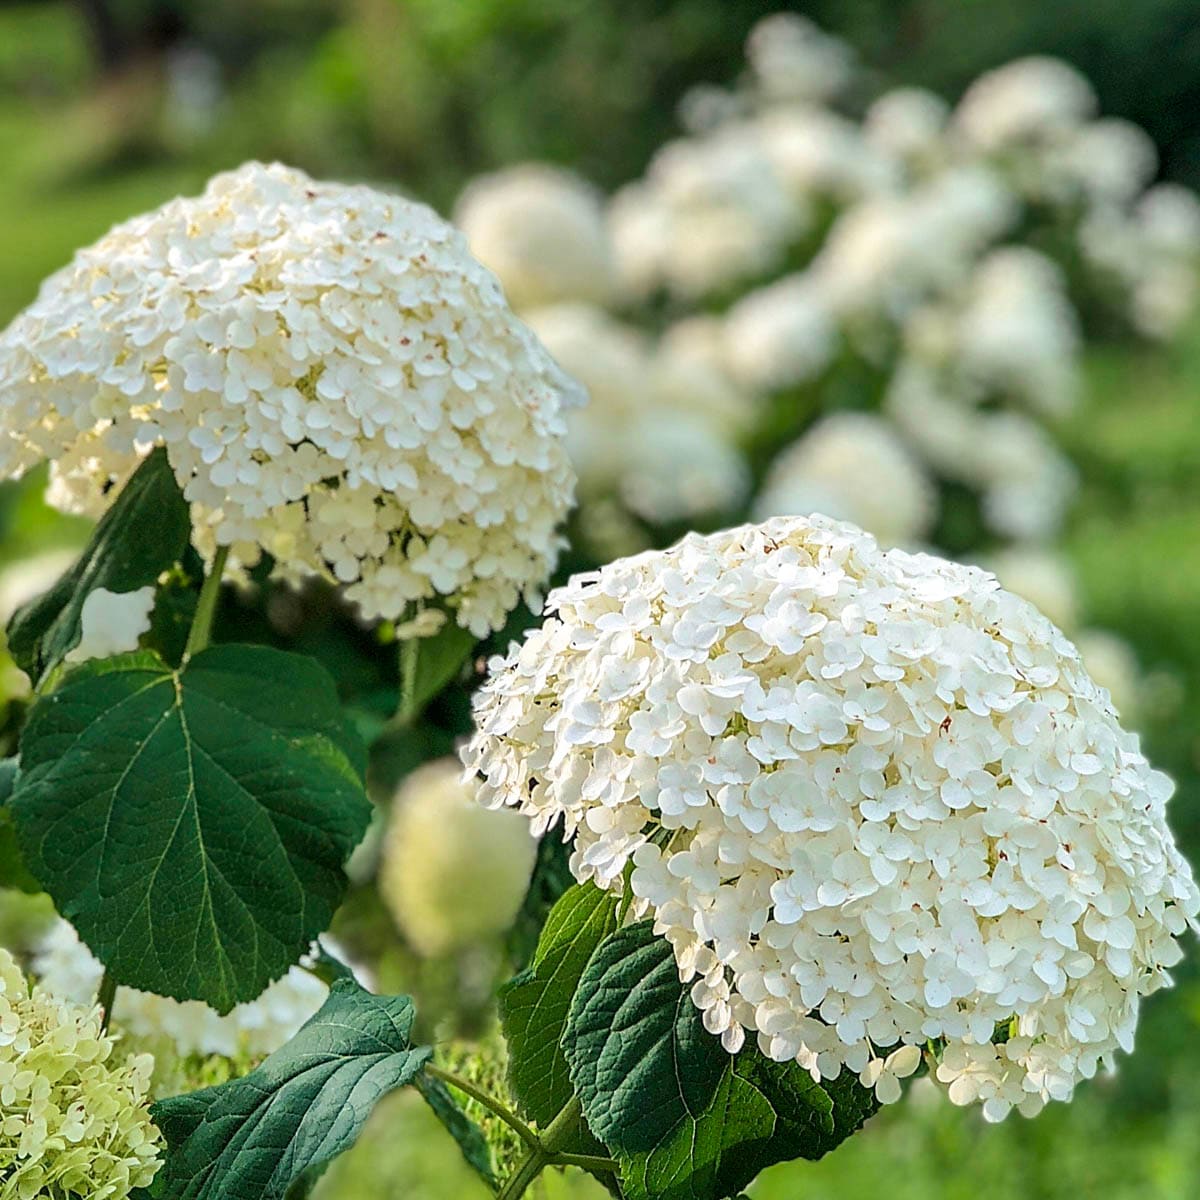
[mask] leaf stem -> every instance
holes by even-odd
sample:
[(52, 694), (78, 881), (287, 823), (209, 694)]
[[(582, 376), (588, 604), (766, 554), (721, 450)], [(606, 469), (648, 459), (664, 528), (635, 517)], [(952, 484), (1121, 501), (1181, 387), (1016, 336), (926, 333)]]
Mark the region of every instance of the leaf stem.
[(224, 570), (229, 553), (229, 546), (219, 546), (204, 581), (184, 652), (184, 662), (206, 648), (209, 643)]
[(553, 1157), (554, 1164), (564, 1166), (574, 1166), (590, 1171), (615, 1173), (619, 1168), (618, 1162), (614, 1159), (600, 1156), (565, 1153), (559, 1153)]
[(101, 980), (97, 1000), (102, 1010), (101, 1021), (101, 1031), (106, 1032), (109, 1026), (117, 987), (117, 981), (115, 976), (110, 970), (106, 970)]
[(492, 1096), (470, 1080), (432, 1064), (427, 1064), (425, 1070), (427, 1074), (466, 1094), (483, 1106), (511, 1128), (530, 1150), (541, 1152), (544, 1148), (541, 1141), (531, 1128), (497, 1098)]
[(399, 703), (394, 722), (400, 726), (407, 726), (417, 715), (414, 708), (421, 638), (408, 637), (401, 640), (399, 644)]
[[(559, 1147), (568, 1143), (569, 1139), (578, 1131), (582, 1114), (581, 1102), (575, 1096), (563, 1108), (539, 1138), (537, 1148), (532, 1148), (515, 1173), (504, 1185), (497, 1196), (497, 1200), (517, 1200), (524, 1195), (528, 1187), (548, 1165), (568, 1162), (571, 1158), (577, 1160), (591, 1157), (560, 1154)], [(611, 1170), (607, 1160), (597, 1160), (607, 1164), (601, 1169)]]

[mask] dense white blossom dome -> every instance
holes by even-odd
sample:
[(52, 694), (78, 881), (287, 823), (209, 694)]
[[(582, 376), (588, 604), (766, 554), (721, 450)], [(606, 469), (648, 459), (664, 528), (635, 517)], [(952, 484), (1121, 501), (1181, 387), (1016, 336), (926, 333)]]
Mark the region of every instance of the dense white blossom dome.
[(575, 876), (618, 890), (628, 865), (636, 906), (670, 942), (709, 1030), (736, 1052), (748, 1032), (766, 1054), (830, 1077), (850, 1068), (890, 1100), (928, 1045), (932, 1070), (957, 1104), (979, 1101), (990, 1119), (1062, 1098), (1132, 1041), (1140, 997), (1164, 985), (1182, 954), (1176, 939), (1200, 907), (1200, 895), (1164, 821), (1172, 782), (1151, 768), (1062, 633), (983, 570), (889, 550), (853, 527), (818, 518), (777, 520), (705, 537), (690, 535), (671, 549), (617, 561), (552, 593), (546, 623), (497, 661), (476, 702), (477, 732), (464, 755), (487, 804), (518, 806), (542, 832), (561, 816), (574, 843)]
[[(283, 1046), (320, 1007), (329, 993), (326, 985), (300, 966), (293, 966), (286, 975), (269, 986), (257, 999), (239, 1005), (223, 1016), (199, 1001), (180, 1001), (125, 987), (118, 987), (113, 1010), (114, 1026), (138, 1038), (168, 1038), (180, 1056), (210, 1055), (263, 1057)], [(34, 957), (33, 968), (43, 990), (57, 998), (79, 1004), (91, 1004), (103, 977), (103, 967), (93, 956), (69, 923), (60, 919), (44, 937)]]
[(934, 93), (923, 88), (905, 87), (887, 92), (872, 104), (864, 117), (863, 130), (867, 143), (879, 151), (895, 157), (910, 167), (926, 167), (934, 165), (945, 156), (944, 136), (949, 114), (948, 104)]
[(150, 446), (161, 442), (189, 501), (201, 550), (231, 544), (243, 564), (267, 549), (285, 576), (316, 572), (339, 582), (368, 617), (398, 617), (407, 605), (441, 598), (457, 609), (457, 621), (481, 635), (498, 626), (523, 596), (534, 601), (560, 547), (556, 527), (570, 505), (572, 478), (564, 447), (562, 407), (577, 391), (512, 313), (494, 276), (469, 256), (464, 238), (424, 206), (373, 189), (315, 182), (297, 170), (253, 163), (213, 179), (205, 192), (120, 225), (44, 284), (38, 298), (0, 337), (0, 476), (16, 476), (44, 457), (53, 460), (55, 500), (95, 513)]
[(154, 1064), (150, 1055), (128, 1056), (118, 1053), (117, 1038), (101, 1029), (101, 1010), (90, 1002), (85, 1006), (68, 1003), (30, 986), (8, 950), (0, 947), (0, 1110), (0, 1195), (7, 1200), (90, 1200), (95, 1197), (123, 1200), (137, 1189), (149, 1187), (160, 1165), (161, 1137), (149, 1118), (148, 1097)]
[(854, 52), (845, 42), (826, 33), (806, 17), (794, 13), (778, 12), (765, 17), (754, 26), (747, 39), (746, 56), (759, 89), (770, 99), (828, 101), (845, 89), (854, 77), (855, 63)]
[(394, 799), (383, 843), (379, 874), (380, 895), (400, 930), (419, 952), (433, 956), (444, 955), (497, 938), (512, 926), (526, 894), (538, 849), (527, 822), (511, 811), (488, 811), (474, 802), (474, 784), (463, 780), (458, 761), (451, 757), (424, 764), (405, 779)]
[(754, 517), (759, 520), (780, 516), (820, 513), (861, 526), (886, 545), (909, 545), (926, 537), (937, 514), (937, 496), (931, 480), (897, 433), (894, 425), (876, 414), (843, 411), (823, 418), (774, 460), (754, 504)]
[(1050, 144), (1071, 134), (1094, 113), (1098, 103), (1095, 94), (1086, 78), (1067, 63), (1050, 57), (1032, 56), (1013, 61), (980, 76), (965, 92), (954, 114), (955, 128), (970, 146), (988, 152), (1026, 144)]
[(475, 179), (462, 194), (455, 208), (455, 222), (466, 234), (473, 254), (497, 275), (511, 304), (518, 310), (568, 301), (603, 302), (608, 299), (614, 284), (614, 264), (599, 193), (577, 175), (544, 164), (526, 163)]

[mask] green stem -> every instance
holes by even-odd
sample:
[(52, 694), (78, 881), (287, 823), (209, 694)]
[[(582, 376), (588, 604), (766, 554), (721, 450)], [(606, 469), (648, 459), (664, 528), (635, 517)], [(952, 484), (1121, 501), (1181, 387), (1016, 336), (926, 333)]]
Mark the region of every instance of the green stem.
[(395, 719), (396, 724), (402, 726), (408, 725), (417, 715), (414, 709), (414, 703), (421, 639), (410, 637), (402, 640), (399, 645), (399, 703)]
[(548, 1165), (563, 1161), (559, 1148), (578, 1132), (582, 1113), (581, 1104), (577, 1097), (573, 1097), (554, 1119), (539, 1139), (540, 1144), (537, 1149), (532, 1148), (515, 1173), (505, 1184), (497, 1195), (497, 1200), (517, 1200), (524, 1195), (528, 1187)]
[(425, 1070), (428, 1075), (439, 1080), (471, 1097), (510, 1127), (531, 1150), (540, 1152), (543, 1148), (541, 1141), (531, 1128), (497, 1098), (492, 1096), (471, 1081), (433, 1064), (427, 1064)]
[(101, 1021), (101, 1032), (107, 1031), (110, 1022), (117, 986), (116, 978), (111, 972), (106, 970), (100, 984), (97, 1001), (102, 1010)]
[(229, 546), (219, 546), (202, 587), (196, 610), (183, 655), (185, 662), (205, 648), (209, 643), (224, 570), (229, 553)]
[(555, 1165), (566, 1166), (575, 1166), (590, 1171), (604, 1173), (614, 1173), (618, 1171), (619, 1165), (615, 1159), (600, 1156), (564, 1153), (559, 1153), (552, 1158)]

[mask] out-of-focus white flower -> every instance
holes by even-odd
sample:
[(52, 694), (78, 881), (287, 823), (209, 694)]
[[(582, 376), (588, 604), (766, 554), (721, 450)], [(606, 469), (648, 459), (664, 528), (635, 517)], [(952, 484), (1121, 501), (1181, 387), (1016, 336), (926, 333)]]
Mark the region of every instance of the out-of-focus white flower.
[(116, 228), (44, 284), (37, 300), (0, 335), (0, 475), (16, 476), (42, 458), (52, 459), (53, 497), (94, 512), (153, 444), (161, 443), (191, 506), (196, 540), (205, 554), (230, 544), (243, 565), (268, 550), (285, 577), (315, 572), (338, 582), (368, 618), (399, 616), (409, 604), (443, 597), (464, 626), (483, 636), (524, 597), (533, 603), (560, 547), (557, 526), (571, 502), (572, 480), (563, 440), (563, 404), (578, 394), (508, 307), (495, 277), (469, 255), (464, 238), (427, 208), (369, 188), (320, 183), (286, 167), (251, 164), (213, 179), (202, 197), (178, 200)]
[(860, 129), (850, 121), (827, 110), (802, 105), (769, 109), (742, 126), (744, 138), (757, 140), (799, 209), (807, 213), (815, 202), (846, 204), (890, 187), (895, 182), (896, 170), (890, 157), (881, 154), (865, 140)]
[(958, 316), (954, 350), (956, 368), (962, 372), (969, 387), (1020, 399), (1036, 410), (1060, 417), (1072, 408), (1078, 391), (1079, 326), (1060, 270), (1049, 258), (1027, 247), (1004, 246), (984, 257), (971, 279), (968, 294)]
[(776, 458), (754, 503), (754, 519), (819, 513), (859, 525), (886, 545), (915, 544), (927, 534), (936, 515), (936, 493), (927, 475), (889, 422), (874, 414), (847, 412), (826, 416)]
[(663, 146), (654, 157), (643, 179), (620, 190), (610, 203), (608, 217), (620, 279), (626, 294), (639, 299), (661, 288), (683, 299), (694, 299), (754, 277), (776, 266), (809, 217), (790, 198), (778, 172), (755, 138), (736, 123), (720, 127), (707, 137), (680, 139)]
[(408, 941), (424, 955), (440, 956), (496, 938), (511, 926), (526, 894), (536, 855), (536, 844), (527, 824), (516, 813), (488, 811), (474, 802), (475, 785), (465, 782), (459, 762), (449, 758), (426, 764), (407, 777), (394, 800), (384, 844), (379, 876), (380, 894)]
[(632, 423), (648, 394), (652, 351), (648, 339), (639, 331), (592, 306), (575, 304), (553, 306), (528, 313), (526, 318), (535, 333), (566, 372), (573, 372), (588, 393), (589, 403), (568, 413), (567, 449), (579, 481), (581, 498), (612, 491), (625, 466)]
[(0, 570), (0, 624), (6, 625), (17, 609), (46, 592), (72, 564), (77, 556), (77, 551), (69, 549), (56, 549), (42, 552), (28, 558), (21, 559)]
[[(200, 1001), (180, 1001), (125, 987), (118, 987), (113, 1012), (113, 1025), (136, 1037), (169, 1039), (180, 1056), (209, 1055), (262, 1057), (283, 1046), (320, 1007), (329, 992), (326, 985), (297, 965), (269, 987), (255, 1000), (236, 1007), (223, 1017)], [(43, 990), (61, 999), (79, 1004), (93, 1003), (104, 971), (68, 922), (59, 920), (43, 940), (34, 958), (33, 968)]]
[(747, 41), (746, 55), (758, 87), (769, 100), (829, 101), (843, 91), (852, 80), (855, 70), (855, 55), (846, 43), (826, 33), (808, 19), (796, 13), (780, 12), (763, 18), (752, 29)]
[(650, 386), (656, 405), (701, 418), (728, 437), (736, 437), (751, 427), (759, 413), (757, 398), (751, 391), (735, 382), (730, 373), (724, 349), (722, 323), (716, 318), (697, 317), (686, 319), (667, 329), (658, 343), (650, 365)]
[(1074, 132), (1044, 166), (1048, 187), (1056, 185), (1062, 188), (1066, 200), (1080, 195), (1093, 202), (1127, 204), (1154, 178), (1159, 163), (1154, 142), (1144, 130), (1130, 122), (1115, 118), (1104, 118), (1089, 123)]
[(1090, 628), (1079, 631), (1075, 636), (1080, 655), (1090, 675), (1100, 686), (1108, 691), (1114, 709), (1128, 719), (1136, 719), (1140, 706), (1143, 678), (1139, 662), (1131, 645), (1118, 635), (1106, 630)]
[(511, 304), (518, 310), (570, 301), (604, 303), (614, 287), (614, 263), (599, 193), (583, 180), (569, 172), (543, 164), (527, 163), (475, 179), (461, 195), (455, 210), (455, 222), (467, 236), (473, 254), (498, 277)]
[(77, 663), (136, 650), (141, 636), (150, 629), (155, 597), (155, 586), (149, 586), (126, 593), (115, 593), (104, 588), (95, 588), (86, 596), (80, 611), (80, 641), (65, 657), (66, 662)]
[(1097, 106), (1096, 96), (1086, 78), (1065, 62), (1050, 57), (1034, 56), (1016, 60), (982, 75), (968, 88), (955, 110), (954, 123), (957, 133), (972, 147), (987, 152), (1002, 150), (1021, 145), (1051, 143), (1077, 131), (1079, 126), (1093, 115)]
[(768, 392), (800, 384), (819, 375), (831, 361), (839, 341), (837, 327), (816, 281), (806, 273), (788, 276), (746, 295), (729, 310), (723, 329), (724, 355), (736, 379), (756, 391)]
[(644, 414), (627, 434), (625, 466), (618, 491), (627, 508), (653, 524), (670, 524), (736, 509), (747, 496), (751, 482), (749, 469), (741, 453), (717, 424), (701, 415), (660, 409)]
[(1003, 587), (1031, 603), (1062, 630), (1072, 634), (1077, 628), (1079, 616), (1079, 601), (1077, 580), (1070, 564), (1060, 552), (1046, 547), (1028, 546), (1015, 546), (993, 552), (984, 559), (982, 565), (995, 574)]
[(575, 877), (620, 891), (627, 867), (635, 906), (670, 943), (707, 1029), (734, 1053), (751, 1033), (763, 1053), (830, 1079), (848, 1068), (893, 1100), (918, 1048), (931, 1044), (936, 1076), (956, 1103), (980, 1102), (989, 1120), (1070, 1098), (1075, 1085), (1132, 1044), (1140, 997), (1165, 985), (1182, 955), (1177, 939), (1200, 909), (1200, 894), (1165, 822), (1172, 782), (1151, 768), (1060, 630), (983, 571), (897, 550), (884, 552), (862, 531), (822, 519), (791, 518), (683, 540), (673, 548), (615, 562), (552, 593), (547, 621), (499, 660), (475, 700), (476, 733), (464, 755), (487, 806), (519, 808), (539, 832), (564, 819)]
[(8, 950), (0, 947), (0, 1077), (3, 1081), (3, 1120), (0, 1124), (0, 1194), (7, 1200), (67, 1200), (100, 1197), (123, 1200), (133, 1191), (150, 1185), (160, 1165), (161, 1138), (149, 1115), (148, 1095), (154, 1064), (149, 1054), (128, 1058), (117, 1053), (115, 1036), (102, 1031), (100, 1009), (66, 1002), (30, 986)]
[(878, 196), (849, 209), (835, 224), (811, 267), (822, 291), (837, 312), (852, 315), (876, 312), (895, 320), (903, 319), (932, 289), (945, 289), (966, 277), (981, 251), (1005, 231), (1016, 215), (1016, 200), (993, 171), (979, 165), (948, 169), (905, 194)]
[(946, 155), (945, 134), (950, 109), (945, 101), (931, 91), (913, 87), (893, 89), (881, 97), (870, 107), (864, 119), (863, 133), (867, 143), (878, 151), (897, 159), (911, 169), (920, 170), (936, 166)]
[(742, 98), (736, 93), (715, 85), (699, 84), (686, 91), (677, 108), (680, 123), (690, 135), (704, 135), (741, 115), (743, 108)]
[(931, 371), (911, 359), (899, 364), (890, 383), (885, 403), (886, 414), (897, 423), (907, 440), (938, 474), (965, 484), (981, 493), (983, 514), (989, 528), (1001, 536), (1019, 541), (1047, 539), (1059, 530), (1079, 483), (1073, 466), (1042, 427), (1022, 412), (980, 410), (962, 397), (948, 394)]

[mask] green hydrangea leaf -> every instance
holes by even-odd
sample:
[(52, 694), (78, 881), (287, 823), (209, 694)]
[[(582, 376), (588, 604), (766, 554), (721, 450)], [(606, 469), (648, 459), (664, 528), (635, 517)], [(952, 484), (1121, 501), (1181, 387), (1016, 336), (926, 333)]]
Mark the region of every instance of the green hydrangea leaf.
[(33, 706), (21, 743), (21, 769), (11, 805), (23, 858), (89, 947), (122, 984), (180, 999), (200, 999), (222, 1012), (254, 997), (288, 969), (328, 925), (347, 885), (342, 865), (365, 831), (372, 811), (364, 790), (365, 750), (343, 720), (334, 686), (311, 659), (264, 647), (217, 645), (201, 652), (177, 671), (148, 651), (83, 664)]
[(523, 1114), (543, 1126), (548, 1125), (574, 1095), (569, 1067), (561, 1044), (575, 990), (595, 950), (617, 926), (618, 898), (589, 883), (569, 888), (549, 913), (531, 965), (500, 989), (499, 1003), (502, 1027), (509, 1049), (509, 1086)]
[(412, 722), (422, 713), (432, 699), (458, 675), (477, 643), (477, 639), (470, 631), (458, 626), (451, 612), (437, 634), (430, 637), (413, 639), (401, 645), (402, 678), (399, 716), (403, 720)]
[(422, 1075), (415, 1080), (415, 1085), (435, 1114), (457, 1143), (465, 1161), (490, 1185), (495, 1186), (497, 1182), (494, 1156), (482, 1130), (462, 1109), (446, 1086), (439, 1080), (427, 1075)]
[(145, 459), (97, 525), (79, 560), (45, 593), (18, 609), (8, 625), (8, 648), (15, 662), (38, 683), (80, 642), (80, 615), (87, 596), (98, 587), (122, 594), (156, 584), (160, 574), (181, 559), (188, 546), (190, 534), (189, 507), (178, 486), (164, 451), (160, 446)]
[(410, 1045), (414, 1008), (408, 996), (375, 996), (348, 980), (338, 980), (325, 1003), (292, 1040), (246, 1076), (222, 1085), (158, 1102), (150, 1111), (169, 1144), (160, 1193), (175, 1200), (283, 1200), (295, 1185), (301, 1189), (333, 1159), (353, 1144), (376, 1103), (386, 1094), (415, 1080), (432, 1054), (428, 1048)]
[(0, 759), (0, 888), (14, 889), (30, 894), (36, 894), (44, 890), (26, 867), (18, 846), (8, 802), (14, 790), (18, 772), (18, 764), (15, 758)]
[(622, 1164), (622, 1188), (628, 1200), (718, 1200), (738, 1194), (762, 1170), (776, 1162), (824, 1155), (857, 1129), (875, 1108), (874, 1095), (848, 1075), (833, 1084), (818, 1084), (797, 1063), (772, 1063), (751, 1044), (731, 1056), (704, 1027), (687, 985), (680, 982), (671, 946), (645, 921), (616, 932), (598, 948), (584, 972), (571, 1007), (564, 1039), (572, 1080), (590, 1127)]

